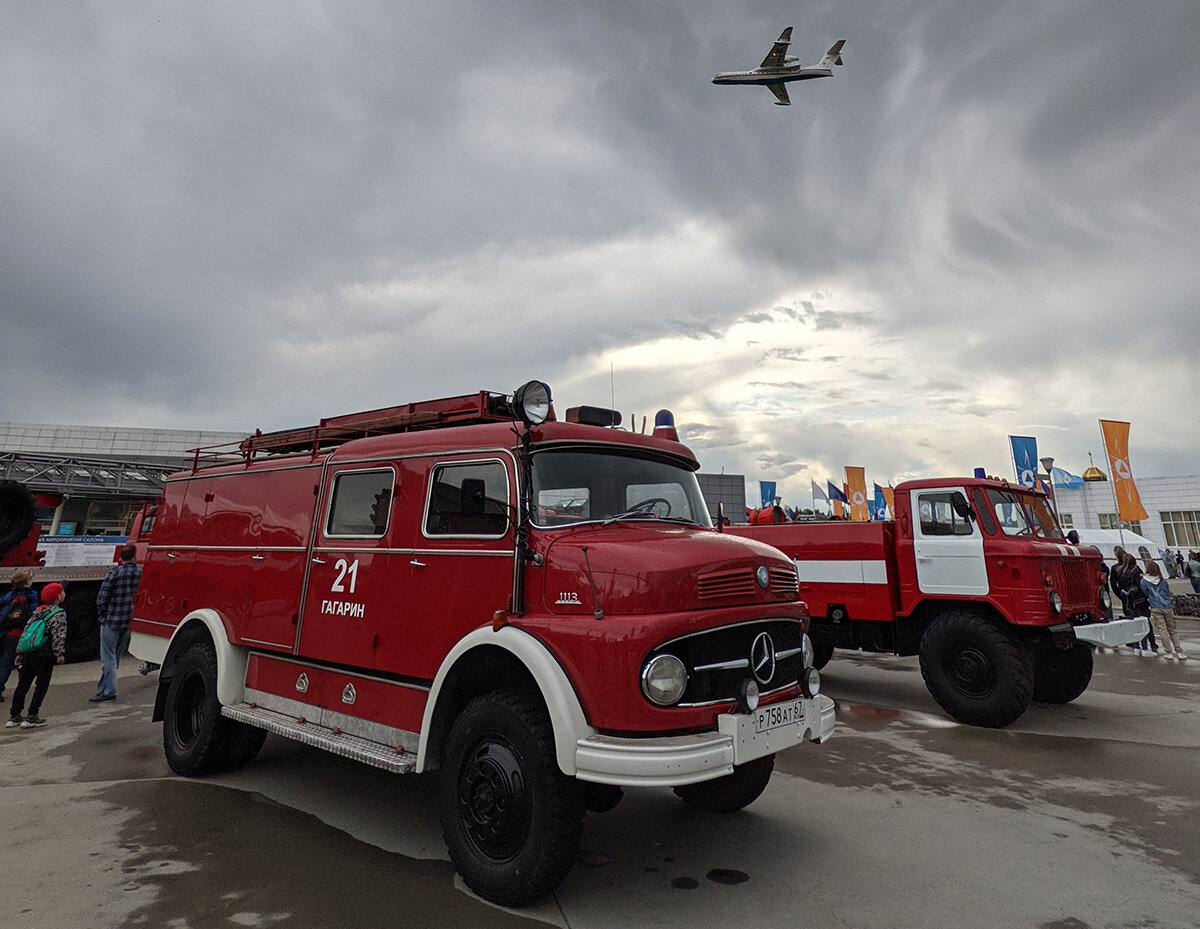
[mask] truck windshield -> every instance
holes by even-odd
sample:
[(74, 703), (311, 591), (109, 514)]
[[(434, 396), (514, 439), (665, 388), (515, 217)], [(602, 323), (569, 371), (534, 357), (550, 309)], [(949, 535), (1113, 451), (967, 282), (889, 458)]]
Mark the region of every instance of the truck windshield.
[(535, 452), (532, 465), (535, 526), (552, 527), (607, 520), (670, 520), (711, 527), (712, 523), (694, 472), (667, 459), (630, 454), (627, 449), (616, 452), (601, 450), (548, 450)]
[(1010, 491), (1003, 491), (988, 489), (987, 494), (988, 501), (1002, 530), (1008, 535), (1020, 536), (1025, 535), (1063, 541), (1064, 536), (1045, 498), (1038, 496)]

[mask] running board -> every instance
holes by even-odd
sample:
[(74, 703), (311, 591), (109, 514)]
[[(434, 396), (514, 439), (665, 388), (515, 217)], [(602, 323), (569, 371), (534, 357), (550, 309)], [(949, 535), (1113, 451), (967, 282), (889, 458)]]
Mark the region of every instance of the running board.
[(235, 721), (257, 727), (352, 760), (401, 774), (414, 772), (418, 756), (407, 751), (346, 733), (248, 703), (240, 703), (221, 707), (222, 715)]

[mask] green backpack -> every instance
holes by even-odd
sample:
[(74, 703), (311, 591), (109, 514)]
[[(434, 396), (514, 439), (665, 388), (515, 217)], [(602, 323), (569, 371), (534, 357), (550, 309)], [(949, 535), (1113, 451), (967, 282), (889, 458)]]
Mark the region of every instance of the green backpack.
[(17, 649), (18, 654), (28, 654), (35, 653), (45, 648), (49, 641), (48, 620), (55, 615), (63, 611), (59, 607), (44, 611), (40, 610), (36, 611), (23, 632), (18, 642)]

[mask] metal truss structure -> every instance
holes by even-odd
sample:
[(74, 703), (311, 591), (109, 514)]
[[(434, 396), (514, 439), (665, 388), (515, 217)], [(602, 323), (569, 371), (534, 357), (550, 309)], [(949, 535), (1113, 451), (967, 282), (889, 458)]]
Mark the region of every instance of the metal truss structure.
[(161, 459), (157, 461), (140, 461), (124, 459), (0, 451), (0, 478), (19, 482), (34, 492), (73, 494), (87, 493), (150, 499), (159, 494), (168, 475), (181, 470), (185, 462), (178, 459)]

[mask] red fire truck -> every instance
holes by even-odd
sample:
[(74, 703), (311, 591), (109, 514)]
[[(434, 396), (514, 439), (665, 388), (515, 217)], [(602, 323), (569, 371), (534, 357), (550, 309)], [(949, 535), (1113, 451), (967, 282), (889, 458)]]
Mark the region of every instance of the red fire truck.
[(451, 860), (473, 891), (501, 904), (524, 904), (558, 886), (576, 857), (584, 809), (601, 812), (618, 802), (622, 786), (668, 786), (690, 805), (729, 812), (751, 803), (767, 785), (776, 752), (804, 741), (822, 742), (833, 733), (833, 703), (821, 694), (793, 563), (769, 545), (714, 532), (695, 474), (698, 464), (663, 410), (652, 435), (623, 432), (616, 412), (579, 406), (557, 421), (546, 385), (535, 380), (509, 395), (486, 392), (325, 419), (316, 427), (253, 436), (234, 448), (197, 450), (193, 468), (170, 477), (145, 535), (147, 551), (133, 626), (132, 654), (163, 667), (153, 717), (162, 720), (165, 753), (172, 770), (188, 776), (247, 763), (270, 731), (395, 772), (438, 771), (440, 816)]
[(817, 654), (816, 667), (823, 667), (837, 648), (920, 656), (920, 668), (929, 691), (950, 716), (967, 724), (1000, 728), (1018, 719), (1032, 702), (1067, 703), (1081, 695), (1090, 683), (1093, 667), (1092, 644), (1117, 645), (1140, 639), (1146, 633), (1146, 619), (1110, 620), (1110, 602), (1101, 577), (1101, 557), (1096, 550), (1067, 543), (1044, 493), (988, 478), (950, 478), (905, 482), (895, 488), (895, 522), (820, 522), (732, 526), (727, 532), (768, 542), (792, 558), (798, 569), (801, 593), (812, 611), (811, 634)]

